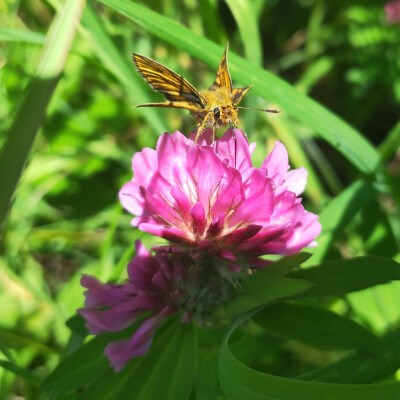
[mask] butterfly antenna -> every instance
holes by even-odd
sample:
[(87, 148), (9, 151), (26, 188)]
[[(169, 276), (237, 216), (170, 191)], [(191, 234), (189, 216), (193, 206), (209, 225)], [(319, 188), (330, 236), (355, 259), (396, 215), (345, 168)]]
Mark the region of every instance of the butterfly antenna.
[(275, 113), (279, 113), (282, 111), (280, 110), (264, 109), (256, 108), (252, 108), (236, 106), (236, 108), (241, 109), (252, 110), (264, 112)]

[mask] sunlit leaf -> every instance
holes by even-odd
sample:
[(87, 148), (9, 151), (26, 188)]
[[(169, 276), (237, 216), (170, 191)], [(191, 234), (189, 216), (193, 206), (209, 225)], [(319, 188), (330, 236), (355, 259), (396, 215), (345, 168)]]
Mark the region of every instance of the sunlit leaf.
[(350, 319), (338, 315), (331, 311), (320, 308), (298, 304), (282, 303), (277, 303), (265, 307), (253, 317), (255, 321), (269, 331), (279, 336), (289, 339), (295, 340), (320, 348), (325, 349), (346, 348), (355, 349), (378, 353), (384, 351), (383, 346), (379, 339), (370, 331)]
[(276, 376), (258, 371), (251, 368), (239, 361), (231, 351), (229, 347), (229, 340), (232, 334), (238, 326), (248, 318), (251, 314), (247, 314), (240, 317), (235, 321), (227, 332), (224, 340), (221, 346), (219, 360), (219, 371), (220, 381), (223, 389), (230, 400), (294, 400), (320, 400), (324, 399), (335, 400), (374, 400), (378, 398), (396, 398), (400, 396), (400, 383), (368, 384), (342, 384), (313, 382)]
[(369, 256), (345, 260), (332, 260), (321, 263), (317, 266), (299, 270), (292, 273), (290, 276), (297, 279), (304, 279), (316, 284), (306, 292), (299, 296), (318, 296), (341, 295), (346, 293), (363, 289), (372, 286), (400, 279), (400, 264), (389, 258), (374, 256)]

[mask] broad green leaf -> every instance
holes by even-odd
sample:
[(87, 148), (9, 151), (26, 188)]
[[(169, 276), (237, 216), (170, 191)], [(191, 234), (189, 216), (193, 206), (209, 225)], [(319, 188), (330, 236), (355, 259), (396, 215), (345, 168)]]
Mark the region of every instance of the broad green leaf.
[(241, 316), (235, 321), (227, 332), (220, 349), (219, 364), (219, 374), (221, 385), (227, 396), (231, 400), (311, 400), (365, 400), (388, 399), (395, 399), (400, 397), (400, 383), (370, 384), (342, 384), (313, 382), (276, 376), (264, 373), (251, 368), (239, 361), (231, 351), (229, 347), (229, 340), (232, 334), (239, 325), (251, 316), (252, 312)]
[[(310, 98), (299, 92), (286, 82), (268, 72), (237, 56), (231, 51), (230, 56), (230, 70), (233, 78), (245, 85), (254, 84), (254, 92), (260, 96), (277, 104), (281, 109), (313, 129), (340, 152), (360, 170), (370, 174), (376, 172), (380, 166), (380, 156), (376, 149), (353, 128), (344, 121)], [(196, 57), (213, 67), (216, 68), (220, 60), (220, 56), (223, 52), (223, 48), (194, 33), (188, 29), (165, 17), (131, 2), (124, 0), (100, 0), (103, 4), (107, 5), (131, 19), (151, 33)]]
[(170, 338), (175, 328), (175, 324), (168, 323), (160, 327), (156, 334), (152, 345), (149, 351), (145, 356), (132, 359), (128, 366), (116, 374), (111, 366), (102, 374), (98, 375), (90, 384), (80, 397), (79, 395), (79, 400), (89, 400), (93, 399), (100, 400), (107, 400), (118, 399), (121, 393), (123, 387), (129, 379), (134, 379), (133, 374), (136, 369), (139, 368), (146, 358), (151, 357), (152, 354), (157, 354), (161, 352), (163, 347)]
[(67, 345), (65, 349), (65, 355), (67, 356), (71, 354), (83, 345), (84, 341), (89, 333), (85, 325), (85, 321), (83, 317), (79, 314), (75, 314), (74, 316), (70, 318), (66, 321), (66, 325), (70, 328), (72, 332)]
[(357, 212), (361, 210), (376, 196), (377, 192), (368, 181), (359, 180), (353, 183), (338, 196), (331, 201), (320, 214), (319, 219), (322, 226), (322, 233), (316, 239), (318, 246), (312, 249), (307, 250), (313, 254), (311, 259), (305, 265), (323, 260), (333, 241), (336, 235), (353, 219)]
[(246, 279), (241, 282), (241, 290), (240, 294), (228, 302), (224, 307), (225, 311), (231, 314), (238, 314), (259, 306), (273, 300), (284, 297), (289, 297), (302, 291), (306, 290), (311, 286), (310, 283), (299, 280), (282, 279), (287, 273), (307, 260), (311, 255), (307, 253), (300, 253), (285, 257), (267, 266), (261, 270), (257, 271)]
[(387, 284), (381, 285), (357, 292), (350, 293), (345, 297), (354, 312), (377, 331), (382, 332), (387, 330), (389, 326), (392, 326), (400, 320), (400, 310), (399, 306), (400, 302), (400, 282), (394, 281)]
[(391, 280), (400, 280), (400, 264), (388, 258), (376, 256), (369, 256), (345, 260), (334, 260), (323, 262), (317, 266), (299, 270), (290, 274), (290, 277), (297, 279), (304, 279), (316, 284), (303, 294), (298, 295), (303, 297), (318, 296), (341, 295), (346, 293), (355, 291), (379, 284), (385, 283)]
[(161, 398), (164, 400), (187, 400), (193, 387), (196, 367), (196, 357), (194, 329), (192, 324), (184, 325), (176, 317), (166, 338), (156, 350), (148, 354), (148, 355), (130, 377), (126, 384), (122, 386), (118, 400), (150, 400)]
[(0, 193), (0, 225), (3, 223), (9, 208), (12, 197), (25, 164), (37, 132), (42, 124), (46, 109), (58, 80), (61, 75), (75, 33), (76, 27), (84, 6), (85, 0), (69, 0), (56, 16), (50, 27), (43, 50), (42, 56), (36, 72), (30, 82), (25, 95), (14, 117), (6, 136), (5, 141), (0, 150), (0, 179), (2, 186)]
[(275, 262), (274, 262), (260, 270), (256, 271), (246, 279), (241, 282), (242, 290), (242, 294), (249, 295), (260, 292), (266, 287), (274, 281), (287, 275), (290, 271), (304, 263), (312, 255), (305, 253), (298, 253), (294, 255), (287, 256)]
[(169, 345), (170, 342), (176, 331), (180, 329), (176, 320), (172, 320), (160, 327), (156, 334), (153, 342), (149, 351), (145, 356), (132, 359), (128, 366), (121, 371), (117, 373), (110, 367), (102, 374), (97, 377), (79, 397), (79, 400), (89, 400), (93, 399), (100, 400), (116, 400), (127, 396), (127, 390), (122, 390), (129, 380), (135, 384), (135, 388), (130, 394), (138, 393), (141, 383), (137, 381), (135, 371), (148, 363), (147, 359), (158, 359)]
[(386, 351), (375, 354), (360, 352), (354, 352), (330, 364), (309, 372), (298, 377), (298, 379), (311, 380), (325, 382), (356, 383), (364, 383), (375, 382), (385, 378), (395, 373), (400, 368), (400, 326), (386, 333), (382, 339)]
[(282, 303), (269, 305), (265, 307), (253, 317), (256, 322), (269, 331), (277, 335), (285, 338), (299, 341), (316, 347), (325, 349), (348, 348), (361, 350), (378, 353), (383, 351), (383, 347), (380, 341), (373, 333), (350, 319), (338, 315), (331, 311), (320, 308), (298, 304)]
[(221, 388), (217, 385), (200, 378), (196, 378), (196, 400), (226, 400), (226, 397), (224, 393)]
[(67, 391), (79, 388), (89, 383), (107, 370), (109, 366), (109, 362), (103, 354), (104, 348), (110, 341), (120, 339), (122, 334), (106, 333), (96, 337), (78, 349), (61, 362), (57, 367), (44, 381), (42, 385), (42, 390), (47, 391), (54, 389)]
[(291, 297), (308, 290), (314, 285), (306, 280), (283, 278), (280, 279), (272, 281), (271, 284), (267, 284), (263, 287), (240, 294), (231, 300), (223, 307), (226, 312), (231, 315), (239, 314), (250, 310), (278, 299)]
[(4, 360), (0, 360), (0, 367), (2, 367), (18, 376), (22, 377), (23, 378), (28, 382), (35, 386), (39, 386), (41, 381), (41, 376), (33, 371), (20, 367), (11, 362)]
[(140, 366), (141, 359), (137, 359), (117, 374), (110, 366), (103, 374), (101, 374), (93, 380), (85, 391), (77, 398), (80, 400), (90, 400), (94, 399), (99, 400), (117, 400), (121, 392), (123, 386), (127, 380), (132, 378), (133, 371)]

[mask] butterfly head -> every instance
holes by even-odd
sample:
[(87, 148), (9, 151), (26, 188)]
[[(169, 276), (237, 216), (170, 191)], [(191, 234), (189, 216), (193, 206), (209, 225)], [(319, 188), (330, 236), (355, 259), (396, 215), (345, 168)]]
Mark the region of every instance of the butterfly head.
[(214, 117), (216, 124), (217, 127), (221, 126), (232, 125), (237, 125), (239, 121), (238, 118), (238, 110), (235, 106), (231, 105), (227, 105), (229, 106), (221, 106), (223, 107), (218, 106), (214, 107), (213, 112)]

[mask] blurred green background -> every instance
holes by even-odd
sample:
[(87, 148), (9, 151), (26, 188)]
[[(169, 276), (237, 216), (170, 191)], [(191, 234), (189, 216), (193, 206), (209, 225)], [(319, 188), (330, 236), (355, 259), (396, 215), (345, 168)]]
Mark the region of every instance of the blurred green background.
[[(18, 187), (11, 210), (2, 230), (0, 249), (0, 352), (4, 358), (43, 374), (55, 367), (70, 335), (64, 322), (83, 304), (83, 291), (79, 284), (81, 273), (90, 273), (105, 281), (119, 279), (134, 251), (132, 242), (140, 236), (150, 247), (156, 241), (130, 227), (130, 217), (118, 204), (118, 190), (131, 176), (131, 156), (145, 146), (154, 147), (160, 133), (177, 130), (188, 133), (195, 128), (195, 119), (185, 111), (170, 109), (132, 109), (133, 104), (162, 100), (162, 96), (153, 92), (134, 69), (130, 54), (135, 52), (152, 58), (184, 76), (199, 89), (207, 88), (213, 81), (215, 69), (162, 40), (114, 10), (100, 3), (90, 2), (80, 22), (65, 64), (43, 118), (36, 124), (40, 128)], [(236, 54), (282, 78), (348, 122), (366, 137), (380, 153), (385, 166), (384, 179), (365, 177), (378, 192), (364, 194), (335, 235), (333, 244), (320, 258), (333, 258), (372, 254), (399, 258), (400, 225), (398, 216), (400, 156), (399, 150), (400, 124), (400, 24), (387, 24), (382, 2), (368, 1), (274, 0), (270, 1), (220, 0), (134, 1), (175, 21), (221, 46), (221, 51), (213, 55), (219, 60), (226, 42), (230, 42), (230, 54)], [(45, 39), (56, 12), (65, 3), (55, 0), (7, 0), (0, 3), (0, 144), (4, 144), (18, 117), (21, 138), (31, 129), (35, 134), (35, 97), (24, 105), (32, 78), (39, 75)], [(253, 162), (259, 166), (277, 138), (287, 146), (292, 167), (306, 166), (309, 171), (309, 182), (305, 195), (306, 208), (319, 214), (340, 193), (363, 175), (336, 148), (320, 138), (312, 128), (294, 119), (282, 105), (269, 103), (251, 90), (241, 106), (283, 108), (278, 116), (242, 110), (239, 119), (251, 142), (258, 142)], [(368, 292), (362, 301), (355, 296), (347, 299), (356, 318), (366, 321), (375, 331), (380, 331), (399, 317), (394, 298), (400, 299), (399, 287), (391, 286), (383, 293), (394, 292), (384, 312), (374, 302), (377, 293)], [(0, 400), (12, 398), (12, 393), (27, 396), (35, 390), (9, 372), (0, 369)], [(365, 298), (371, 298), (367, 313)], [(2, 164), (4, 177), (8, 173)]]

